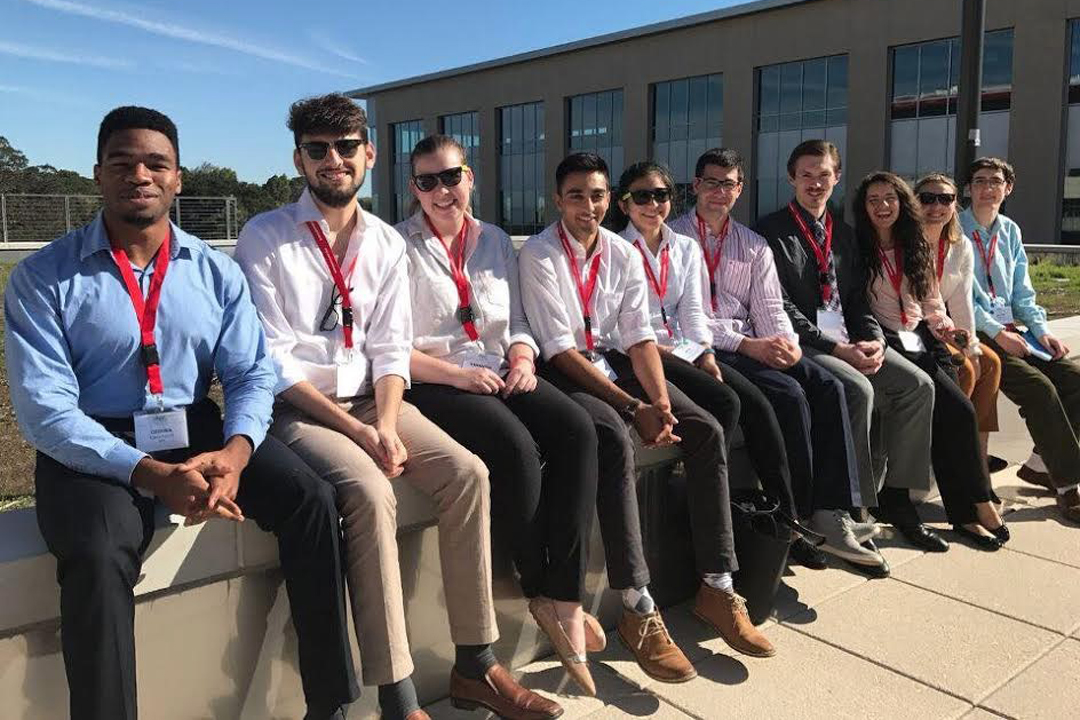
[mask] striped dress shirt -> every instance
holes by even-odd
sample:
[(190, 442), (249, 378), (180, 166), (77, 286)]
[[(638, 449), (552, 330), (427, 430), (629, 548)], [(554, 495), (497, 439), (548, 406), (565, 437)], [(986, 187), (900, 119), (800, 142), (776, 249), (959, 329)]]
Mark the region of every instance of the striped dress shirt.
[[(744, 337), (760, 338), (780, 336), (798, 344), (798, 337), (784, 308), (782, 291), (771, 250), (764, 238), (731, 217), (716, 275), (717, 308), (713, 310), (709, 299), (711, 292), (708, 269), (703, 259), (701, 266), (702, 296), (714, 344), (718, 349), (736, 352)], [(701, 237), (696, 212), (692, 210), (671, 223), (673, 231), (696, 239), (701, 255)], [(718, 238), (706, 227), (704, 241), (711, 257), (717, 252)]]

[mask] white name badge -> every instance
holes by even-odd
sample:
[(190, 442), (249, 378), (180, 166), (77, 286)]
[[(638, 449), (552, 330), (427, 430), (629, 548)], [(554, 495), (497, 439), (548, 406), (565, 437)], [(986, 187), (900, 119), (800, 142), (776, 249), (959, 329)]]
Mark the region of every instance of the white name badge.
[(365, 379), (365, 373), (359, 357), (355, 356), (350, 359), (343, 359), (336, 364), (336, 396), (340, 399), (346, 399), (355, 397), (359, 395)]
[(847, 343), (849, 340), (842, 312), (835, 310), (825, 310), (819, 309), (817, 315), (817, 326), (825, 336), (834, 342), (841, 343)]
[(706, 350), (705, 346), (691, 341), (685, 338), (680, 338), (672, 350), (672, 354), (690, 363), (694, 363), (702, 354)]
[(1000, 299), (995, 301), (992, 307), (992, 315), (995, 321), (1003, 325), (1013, 324), (1015, 322), (1011, 306)]
[(618, 377), (616, 373), (602, 354), (598, 354), (592, 361), (592, 364), (598, 369), (610, 380), (614, 382)]
[(915, 332), (911, 331), (899, 331), (899, 336), (903, 349), (909, 352), (925, 352), (926, 348), (922, 337)]
[(136, 448), (148, 453), (189, 447), (188, 429), (185, 408), (172, 410), (136, 413), (134, 417)]
[(490, 354), (474, 352), (468, 352), (461, 361), (461, 368), (485, 368), (497, 374), (502, 373), (504, 360), (501, 356)]

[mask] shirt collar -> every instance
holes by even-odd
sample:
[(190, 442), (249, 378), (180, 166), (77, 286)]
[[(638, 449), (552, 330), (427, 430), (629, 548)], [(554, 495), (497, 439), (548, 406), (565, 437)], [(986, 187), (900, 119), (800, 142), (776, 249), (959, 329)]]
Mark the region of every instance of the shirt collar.
[[(435, 240), (434, 234), (426, 221), (423, 210), (419, 210), (406, 220), (405, 227), (405, 235), (409, 240)], [(481, 222), (466, 212), (465, 221), (469, 228), (467, 235), (467, 243), (480, 236), (482, 229)]]
[[(632, 222), (628, 222), (626, 228), (619, 234), (632, 244), (640, 242), (642, 246), (647, 249), (647, 244), (644, 239), (642, 234)], [(674, 239), (675, 235), (674, 231), (664, 222), (661, 227), (661, 241), (657, 252), (670, 245)]]
[[(310, 188), (305, 187), (296, 204), (295, 221), (298, 228), (310, 221), (319, 222), (325, 232), (329, 231), (329, 225), (311, 195)], [(357, 204), (357, 216), (355, 236), (361, 233), (366, 227), (363, 208), (359, 206), (358, 200), (352, 201)]]
[[(561, 246), (561, 242), (558, 229), (560, 225), (575, 255), (584, 258), (585, 256), (585, 248), (572, 234), (561, 219), (552, 225), (552, 233), (555, 239)], [(604, 246), (604, 227), (599, 227), (597, 241), (593, 251), (593, 255), (603, 252)]]
[[(103, 211), (99, 211), (92, 222), (86, 226), (81, 245), (80, 256), (80, 261), (84, 261), (96, 253), (103, 251), (111, 251), (111, 245), (103, 216)], [(170, 246), (170, 261), (178, 258), (183, 248), (190, 254), (201, 250), (201, 246), (197, 239), (190, 235), (170, 221), (170, 227), (172, 232)]]

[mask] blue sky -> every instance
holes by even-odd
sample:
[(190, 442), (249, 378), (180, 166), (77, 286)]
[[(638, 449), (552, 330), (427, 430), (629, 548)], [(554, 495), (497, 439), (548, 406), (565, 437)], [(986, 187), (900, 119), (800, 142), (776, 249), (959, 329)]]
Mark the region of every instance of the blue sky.
[(93, 166), (97, 125), (108, 110), (122, 104), (148, 105), (169, 114), (179, 126), (182, 162), (190, 167), (205, 161), (234, 168), (243, 180), (261, 183), (273, 173), (291, 174), (291, 139), (283, 124), (289, 103), (302, 96), (358, 87), (485, 60), (732, 5), (736, 0), (601, 1), (550, 0), (540, 3), (414, 0), (406, 3), (345, 1), (291, 2), (240, 0), (145, 0), (139, 4), (117, 0), (0, 0), (0, 131), (35, 164), (50, 164), (89, 175)]

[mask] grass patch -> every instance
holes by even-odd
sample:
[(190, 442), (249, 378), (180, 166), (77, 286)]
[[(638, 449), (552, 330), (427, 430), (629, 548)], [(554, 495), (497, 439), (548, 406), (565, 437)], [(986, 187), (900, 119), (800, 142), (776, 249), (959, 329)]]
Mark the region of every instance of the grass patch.
[(1064, 317), (1080, 313), (1080, 266), (1064, 266), (1043, 262), (1029, 266), (1029, 273), (1036, 291), (1038, 303), (1045, 308), (1050, 318)]

